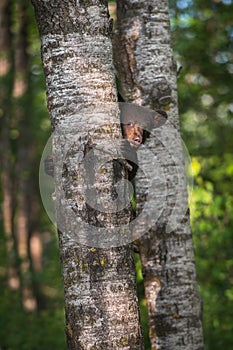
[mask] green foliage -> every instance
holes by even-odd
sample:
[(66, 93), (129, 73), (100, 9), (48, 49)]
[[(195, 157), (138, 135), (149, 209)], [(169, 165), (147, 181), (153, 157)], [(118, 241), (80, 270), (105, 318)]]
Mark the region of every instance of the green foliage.
[(42, 350), (57, 349), (66, 350), (65, 333), (60, 330), (62, 330), (61, 326), (64, 321), (63, 308), (51, 308), (38, 314), (36, 313), (25, 313), (20, 304), (20, 295), (5, 289), (5, 292), (1, 295), (1, 299), (5, 302), (0, 304), (0, 336), (2, 349), (12, 350), (16, 350), (20, 349), (25, 350)]
[(212, 349), (218, 349), (221, 345), (230, 350), (232, 346), (232, 319), (231, 312), (233, 304), (232, 292), (233, 294), (232, 283), (233, 264), (232, 251), (233, 240), (232, 233), (233, 226), (232, 203), (233, 199), (231, 194), (225, 192), (221, 193), (212, 181), (204, 180), (200, 173), (197, 179), (197, 184), (199, 181), (201, 187), (196, 188), (194, 192), (192, 205), (194, 206), (193, 210), (192, 223), (195, 243), (197, 250), (197, 259), (200, 288), (204, 303), (204, 320), (207, 348)]
[[(57, 240), (54, 232), (48, 233), (53, 230), (41, 203), (39, 203), (40, 208), (38, 215), (38, 231), (45, 237), (44, 241), (45, 245), (42, 258), (43, 270), (39, 273), (33, 272), (28, 269), (26, 273), (29, 282), (38, 283), (46, 300), (44, 310), (28, 312), (22, 307), (22, 295), (20, 289), (15, 286), (15, 289), (10, 288), (7, 279), (8, 268), (15, 253), (14, 248), (9, 246), (4, 231), (2, 219), (4, 219), (0, 213), (0, 349), (5, 350), (46, 350), (53, 349), (66, 350), (64, 323), (63, 290)], [(27, 180), (32, 179), (39, 198), (38, 177), (38, 172), (41, 154), (49, 136), (50, 123), (45, 101), (45, 81), (41, 63), (40, 46), (40, 41), (35, 20), (34, 12), (30, 3), (25, 1), (27, 22), (25, 30), (26, 39), (28, 44), (27, 49), (29, 64), (29, 70), (27, 74), (27, 93), (18, 98), (11, 95), (13, 81), (16, 77), (14, 69), (1, 80), (5, 93), (8, 97), (7, 102), (11, 104), (9, 110), (9, 129), (11, 153), (7, 150), (0, 151), (10, 153), (12, 163), (16, 163), (19, 152), (19, 143), (29, 145), (35, 155), (29, 169), (24, 169), (24, 175)], [(16, 6), (17, 2), (12, 1), (12, 21), (11, 30), (13, 35), (19, 30), (18, 15)], [(22, 117), (17, 119), (17, 111), (23, 111)], [(0, 189), (1, 208), (3, 198), (2, 189)], [(4, 123), (1, 118), (3, 114), (1, 106), (0, 115), (0, 122)], [(21, 263), (20, 258), (16, 257), (16, 263)], [(30, 202), (30, 208), (35, 204)], [(14, 197), (14, 206), (17, 201)], [(2, 167), (0, 173), (2, 177)]]
[[(233, 242), (233, 189), (232, 185), (233, 165), (233, 140), (232, 136), (233, 122), (232, 118), (233, 110), (232, 92), (233, 88), (233, 26), (232, 21), (233, 5), (232, 0), (170, 0), (172, 31), (176, 61), (183, 67), (178, 82), (182, 135), (192, 157), (194, 188), (191, 200), (191, 218), (196, 254), (199, 286), (204, 305), (205, 350), (217, 350), (221, 348), (228, 350), (233, 349), (233, 256), (232, 252)], [(21, 296), (18, 291), (10, 291), (5, 278), (8, 259), (2, 225), (0, 227), (0, 347), (5, 350), (32, 350), (66, 349), (64, 328), (63, 295), (57, 242), (53, 234), (49, 234), (43, 256), (44, 271), (32, 277), (41, 281), (47, 301), (47, 309), (38, 313), (26, 313), (21, 306)], [(30, 66), (29, 77), (30, 81), (28, 94), (22, 100), (14, 101), (20, 107), (28, 104), (29, 112), (28, 127), (31, 131), (37, 156), (37, 164), (32, 164), (32, 170), (37, 178), (40, 156), (49, 134), (50, 124), (45, 103), (45, 83), (41, 64), (40, 43), (32, 7), (27, 2), (28, 32), (28, 50)], [(147, 314), (143, 292), (143, 284), (139, 261), (137, 260), (137, 271), (138, 291), (141, 298), (141, 318), (147, 335)], [(11, 140), (16, 157), (17, 139), (20, 132), (19, 125), (11, 124)], [(40, 219), (41, 231), (52, 230), (41, 204)], [(7, 91), (11, 91), (12, 77), (4, 82)], [(18, 27), (16, 14), (11, 32), (16, 32)], [(147, 337), (145, 349), (149, 349), (149, 342)]]
[(232, 187), (233, 157), (232, 153), (233, 145), (232, 133), (233, 129), (232, 115), (233, 111), (232, 97), (233, 81), (232, 77), (233, 71), (233, 31), (232, 18), (233, 4), (231, 0), (220, 1), (204, 0), (181, 0), (177, 1), (171, 0), (171, 18), (175, 53), (178, 64), (183, 67), (178, 83), (179, 99), (181, 118), (182, 135), (192, 157), (194, 181), (194, 188), (191, 200), (191, 220), (196, 252), (196, 260), (198, 272), (198, 280), (204, 305), (204, 320), (205, 348), (213, 350), (223, 348), (229, 350), (233, 348), (233, 318), (232, 314), (233, 304), (233, 257), (232, 253), (233, 239), (232, 233), (233, 229), (233, 191)]
[(151, 350), (149, 336), (148, 315), (146, 300), (144, 292), (144, 288), (142, 272), (141, 263), (140, 258), (138, 254), (135, 254), (136, 273), (137, 291), (139, 298), (140, 315), (143, 332), (145, 348), (147, 350)]
[(4, 271), (2, 266), (6, 266), (6, 256), (4, 253), (4, 240), (0, 235), (0, 273), (0, 283), (1, 287), (0, 292), (0, 344), (2, 349), (7, 350), (45, 350), (54, 349), (65, 350), (66, 348), (64, 325), (63, 290), (60, 272), (60, 268), (58, 251), (56, 239), (50, 240), (47, 244), (47, 248), (44, 255), (44, 269), (41, 274), (33, 277), (43, 281), (43, 288), (47, 301), (47, 308), (39, 312), (25, 312), (21, 304), (21, 296), (18, 290), (14, 291), (10, 290), (7, 286), (7, 282), (2, 276)]

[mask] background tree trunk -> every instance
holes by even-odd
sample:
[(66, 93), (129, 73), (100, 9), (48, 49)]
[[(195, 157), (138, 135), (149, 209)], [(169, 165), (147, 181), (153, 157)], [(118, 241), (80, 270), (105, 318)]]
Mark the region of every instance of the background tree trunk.
[(7, 274), (6, 278), (10, 288), (15, 289), (19, 286), (19, 272), (16, 265), (16, 256), (15, 243), (13, 229), (13, 222), (14, 212), (12, 170), (13, 165), (12, 160), (10, 134), (12, 93), (13, 89), (13, 83), (14, 59), (12, 45), (12, 37), (10, 29), (11, 23), (11, 5), (9, 0), (3, 0), (0, 5), (0, 31), (1, 29), (0, 44), (1, 57), (0, 60), (0, 100), (2, 108), (1, 129), (1, 149), (6, 151), (1, 152), (1, 182), (3, 202), (3, 225), (6, 242), (6, 248), (8, 261), (7, 262)]
[[(32, 218), (32, 214), (37, 206), (33, 207), (31, 199), (35, 192), (35, 186), (30, 186), (33, 177), (30, 170), (35, 153), (35, 149), (33, 146), (33, 138), (31, 134), (30, 111), (31, 102), (27, 94), (30, 89), (30, 75), (29, 64), (27, 35), (28, 25), (25, 2), (21, 2), (15, 6), (18, 17), (18, 27), (15, 35), (14, 66), (15, 69), (14, 76), (13, 97), (14, 127), (18, 129), (19, 134), (16, 140), (17, 154), (17, 158), (14, 170), (17, 175), (15, 182), (15, 201), (16, 205), (14, 230), (17, 244), (17, 251), (19, 258), (20, 282), (20, 289), (23, 306), (25, 310), (30, 311), (37, 309), (37, 303), (32, 286), (32, 277), (30, 269), (30, 231), (31, 221), (36, 219)], [(39, 283), (36, 295), (39, 295)]]
[(142, 213), (146, 202), (148, 213), (147, 220), (136, 227), (139, 236), (144, 234), (146, 223), (149, 229), (142, 239), (140, 249), (145, 290), (149, 315), (150, 338), (152, 349), (186, 349), (203, 349), (202, 325), (201, 320), (201, 305), (197, 288), (192, 239), (189, 222), (189, 216), (182, 144), (179, 132), (179, 125), (177, 103), (176, 68), (174, 63), (171, 42), (169, 24), (168, 1), (144, 1), (118, 0), (118, 22), (115, 40), (115, 58), (124, 97), (128, 100), (154, 109), (158, 108), (167, 110), (171, 122), (153, 132), (146, 146), (138, 151), (139, 165), (136, 181), (136, 187), (138, 215)]
[[(35, 200), (36, 196), (35, 175), (31, 169), (33, 161), (35, 162), (35, 138), (32, 131), (32, 101), (30, 91), (31, 76), (29, 67), (28, 46), (28, 15), (26, 9), (26, 5), (23, 1), (13, 6), (12, 2), (5, 0), (0, 4), (1, 41), (0, 39), (1, 55), (0, 63), (1, 91), (0, 95), (3, 114), (1, 121), (1, 147), (3, 151), (1, 155), (1, 179), (3, 195), (3, 217), (8, 263), (8, 284), (11, 290), (19, 290), (23, 308), (28, 311), (34, 311), (37, 307), (41, 308), (44, 303), (39, 280), (35, 283), (33, 264), (34, 256), (30, 254), (34, 249), (34, 245), (30, 243), (35, 227), (38, 234), (38, 205)], [(38, 237), (42, 254), (42, 243), (40, 233)]]
[(120, 246), (124, 241), (122, 225), (129, 222), (131, 213), (130, 206), (117, 212), (114, 200), (116, 196), (115, 183), (121, 178), (125, 171), (117, 162), (107, 159), (100, 166), (97, 158), (98, 147), (107, 142), (107, 146), (101, 149), (103, 153), (112, 148), (116, 140), (121, 137), (119, 119), (117, 119), (118, 109), (112, 58), (112, 48), (110, 38), (111, 28), (106, 1), (89, 1), (85, 2), (65, 1), (33, 1), (42, 43), (42, 54), (47, 86), (47, 100), (50, 113), (53, 133), (53, 150), (55, 162), (55, 189), (60, 248), (60, 255), (62, 263), (65, 294), (66, 324), (66, 332), (69, 349), (144, 349), (140, 324), (136, 292), (134, 264), (130, 245)]

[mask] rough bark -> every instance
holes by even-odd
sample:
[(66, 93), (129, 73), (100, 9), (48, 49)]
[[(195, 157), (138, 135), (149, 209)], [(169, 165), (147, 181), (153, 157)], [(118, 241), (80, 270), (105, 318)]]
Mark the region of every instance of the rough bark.
[(59, 232), (60, 254), (62, 264), (65, 295), (66, 323), (67, 340), (69, 349), (143, 349), (143, 342), (140, 325), (135, 283), (134, 263), (129, 245), (119, 247), (124, 240), (122, 225), (127, 226), (131, 216), (130, 203), (124, 209), (116, 199), (115, 183), (125, 174), (124, 168), (115, 160), (116, 154), (109, 157), (109, 153), (121, 135), (118, 114), (117, 100), (113, 70), (111, 40), (110, 42), (111, 24), (108, 14), (106, 1), (41, 1), (33, 1), (42, 43), (42, 55), (47, 87), (47, 99), (53, 133), (53, 152), (55, 167), (55, 199)]
[[(151, 138), (145, 146), (138, 151), (139, 165), (136, 181), (136, 187), (138, 218), (146, 210), (145, 219), (138, 219), (139, 224), (135, 228), (136, 236), (142, 236), (140, 249), (146, 297), (149, 315), (150, 338), (152, 349), (173, 349), (198, 350), (203, 349), (203, 343), (201, 317), (201, 305), (197, 287), (192, 238), (190, 227), (182, 143), (179, 133), (179, 126), (177, 102), (176, 67), (174, 63), (170, 34), (169, 24), (168, 1), (118, 0), (118, 22), (115, 40), (115, 58), (123, 93), (126, 99), (151, 108), (163, 108), (167, 110), (170, 122), (163, 127), (152, 132)], [(145, 226), (149, 231), (145, 234)]]

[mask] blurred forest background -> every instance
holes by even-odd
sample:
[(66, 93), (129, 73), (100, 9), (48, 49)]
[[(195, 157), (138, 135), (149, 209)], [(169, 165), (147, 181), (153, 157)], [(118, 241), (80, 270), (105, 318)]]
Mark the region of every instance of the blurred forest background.
[[(50, 133), (50, 123), (45, 100), (45, 81), (41, 64), (40, 45), (33, 9), (29, 1), (23, 0), (19, 1), (11, 0), (11, 6), (7, 6), (9, 0), (0, 0), (0, 152), (1, 166), (0, 170), (1, 182), (0, 198), (1, 202), (0, 225), (0, 350), (66, 350), (64, 327), (63, 294), (57, 239), (55, 230), (47, 216), (40, 199), (38, 181), (40, 158)], [(199, 287), (204, 306), (205, 350), (233, 349), (233, 190), (232, 182), (233, 162), (233, 0), (170, 0), (170, 11), (175, 58), (178, 66), (183, 66), (178, 80), (179, 102), (182, 136), (191, 156), (194, 181), (194, 189), (190, 199), (192, 228), (195, 248)], [(142, 278), (138, 261), (137, 274), (143, 323), (146, 325), (145, 301), (142, 294)], [(111, 10), (114, 10), (114, 2), (110, 2)]]

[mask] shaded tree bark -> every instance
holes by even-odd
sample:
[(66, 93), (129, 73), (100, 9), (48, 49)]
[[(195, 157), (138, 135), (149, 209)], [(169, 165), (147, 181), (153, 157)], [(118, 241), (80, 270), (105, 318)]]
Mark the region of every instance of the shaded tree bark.
[[(118, 0), (118, 17), (115, 41), (115, 59), (124, 97), (128, 100), (153, 108), (163, 108), (167, 110), (172, 124), (168, 123), (159, 130), (153, 132), (145, 148), (138, 151), (139, 163), (139, 169), (136, 180), (137, 212), (139, 216), (143, 211), (146, 203), (148, 212), (147, 219), (135, 228), (138, 236), (142, 236), (140, 250), (149, 317), (150, 337), (152, 349), (199, 349), (203, 349), (203, 343), (201, 317), (201, 305), (197, 287), (192, 238), (190, 227), (182, 143), (179, 133), (179, 126), (177, 102), (176, 67), (174, 63), (171, 42), (169, 24), (168, 1), (148, 1)], [(149, 231), (145, 234), (145, 224)]]
[(55, 198), (59, 231), (60, 255), (62, 263), (65, 297), (67, 343), (69, 349), (143, 349), (143, 342), (140, 325), (136, 292), (134, 264), (130, 245), (123, 245), (125, 231), (121, 228), (129, 223), (131, 213), (130, 203), (118, 211), (119, 202), (115, 203), (116, 194), (115, 183), (125, 175), (125, 169), (115, 159), (103, 158), (98, 159), (98, 152), (107, 154), (121, 136), (119, 120), (116, 116), (119, 112), (117, 102), (110, 36), (111, 28), (107, 7), (107, 1), (38, 1), (33, 1), (42, 43), (42, 54), (47, 86), (47, 99), (53, 134), (53, 154), (55, 166)]

